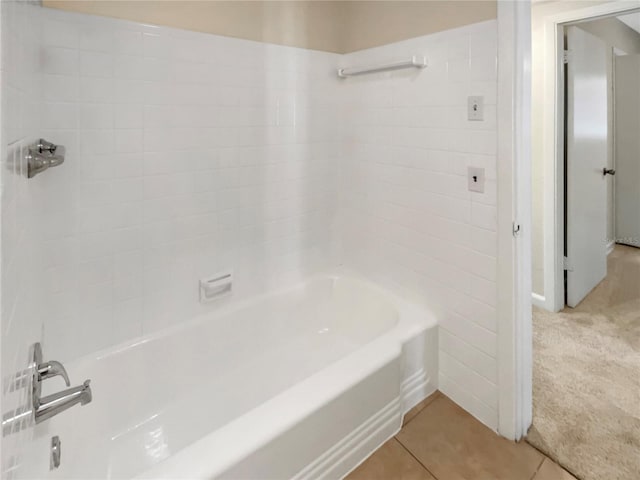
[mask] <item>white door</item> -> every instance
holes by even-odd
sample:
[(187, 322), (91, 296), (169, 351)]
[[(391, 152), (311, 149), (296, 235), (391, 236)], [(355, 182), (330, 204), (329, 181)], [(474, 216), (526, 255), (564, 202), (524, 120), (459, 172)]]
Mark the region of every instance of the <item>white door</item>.
[(616, 165), (615, 188), (615, 219), (616, 242), (640, 247), (640, 55), (626, 55), (616, 57), (615, 80), (615, 139)]
[(577, 27), (567, 27), (567, 47), (570, 53), (567, 68), (567, 134), (566, 143), (567, 155), (566, 178), (566, 224), (568, 268), (567, 275), (567, 306), (576, 307), (590, 291), (606, 276), (607, 212), (606, 183), (603, 169), (607, 164), (607, 132), (608, 128), (607, 89), (607, 48), (601, 40)]

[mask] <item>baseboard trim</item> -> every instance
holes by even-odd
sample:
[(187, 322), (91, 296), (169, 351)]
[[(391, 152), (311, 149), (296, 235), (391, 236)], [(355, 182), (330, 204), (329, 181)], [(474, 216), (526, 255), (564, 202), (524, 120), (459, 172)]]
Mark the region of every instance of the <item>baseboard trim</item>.
[(544, 296), (534, 293), (532, 293), (532, 304), (537, 307), (544, 309), (547, 309), (546, 304), (546, 299)]
[(613, 252), (615, 245), (615, 241), (608, 242), (606, 252), (607, 256)]

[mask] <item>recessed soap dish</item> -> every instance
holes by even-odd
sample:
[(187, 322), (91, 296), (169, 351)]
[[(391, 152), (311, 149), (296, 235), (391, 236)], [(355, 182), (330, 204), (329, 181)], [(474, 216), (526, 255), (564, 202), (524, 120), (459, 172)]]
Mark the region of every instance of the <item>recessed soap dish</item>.
[(227, 271), (223, 272), (220, 272), (207, 278), (201, 279), (199, 283), (200, 289), (200, 303), (207, 303), (229, 295), (232, 293), (233, 279), (233, 271)]

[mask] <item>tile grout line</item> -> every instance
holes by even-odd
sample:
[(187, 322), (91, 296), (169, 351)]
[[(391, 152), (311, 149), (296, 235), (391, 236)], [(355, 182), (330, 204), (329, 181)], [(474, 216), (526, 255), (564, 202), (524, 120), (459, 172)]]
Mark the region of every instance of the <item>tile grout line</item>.
[(410, 419), (405, 423), (402, 425), (401, 430), (403, 429), (410, 423), (415, 419), (427, 408), (431, 405), (432, 405), (434, 401), (442, 395), (439, 390), (437, 390), (430, 396), (434, 397), (425, 405)]
[[(404, 425), (402, 427), (401, 431), (393, 437), (411, 457), (431, 475), (435, 480), (440, 480), (432, 471), (409, 450), (409, 448), (404, 445), (397, 435), (412, 421), (419, 416), (440, 397), (444, 396), (438, 389), (433, 395), (434, 398), (426, 405), (410, 420)], [(528, 480), (534, 480), (541, 468), (543, 464), (547, 459), (551, 460), (548, 456), (536, 448), (534, 447), (542, 456), (542, 458), (536, 469)], [(529, 443), (525, 439), (525, 443)], [(436, 392), (439, 395), (435, 395)]]
[(394, 438), (407, 453), (428, 473), (436, 480), (440, 480), (431, 471), (411, 452), (397, 437), (398, 436), (394, 436)]
[[(403, 449), (426, 471), (435, 479), (440, 480), (410, 451), (410, 450), (403, 444), (396, 434), (394, 438)], [(406, 424), (402, 426), (400, 433), (408, 424), (419, 416), (436, 401), (436, 400), (442, 396), (442, 394), (438, 389), (432, 395), (433, 399), (426, 405), (410, 420)]]
[[(552, 462), (557, 465), (564, 470), (577, 479), (578, 477), (571, 471), (559, 462), (546, 453), (536, 446), (531, 443), (527, 441), (526, 436), (522, 441), (526, 442), (526, 443), (537, 451), (542, 455), (543, 455), (544, 459), (548, 459)], [(536, 477), (535, 476), (530, 479), (531, 480)]]
[(544, 463), (547, 458), (547, 457), (543, 455), (543, 457), (535, 471), (529, 480), (534, 480), (541, 468), (543, 463)]

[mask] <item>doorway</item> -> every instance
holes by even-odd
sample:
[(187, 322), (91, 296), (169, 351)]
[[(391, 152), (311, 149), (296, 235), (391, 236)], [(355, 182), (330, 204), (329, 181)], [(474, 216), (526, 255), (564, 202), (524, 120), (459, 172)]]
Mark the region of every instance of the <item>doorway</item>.
[(555, 58), (557, 69), (553, 145), (555, 168), (545, 171), (544, 181), (556, 186), (555, 196), (550, 203), (556, 226), (544, 231), (550, 237), (550, 251), (545, 253), (545, 297), (533, 314), (534, 357), (533, 386), (533, 425), (527, 440), (581, 479), (632, 478), (640, 469), (640, 406), (637, 401), (640, 394), (640, 275), (640, 232), (634, 229), (640, 220), (640, 60), (640, 13), (631, 10), (611, 12), (607, 16), (601, 11), (565, 16), (565, 21), (549, 22), (557, 27)]
[(574, 309), (607, 277), (607, 256), (612, 253), (616, 245), (640, 246), (640, 216), (637, 209), (640, 204), (640, 119), (640, 27), (632, 28), (639, 22), (640, 12), (609, 18), (593, 20), (565, 26), (563, 60), (564, 82), (564, 248), (563, 255), (564, 283), (564, 304)]

